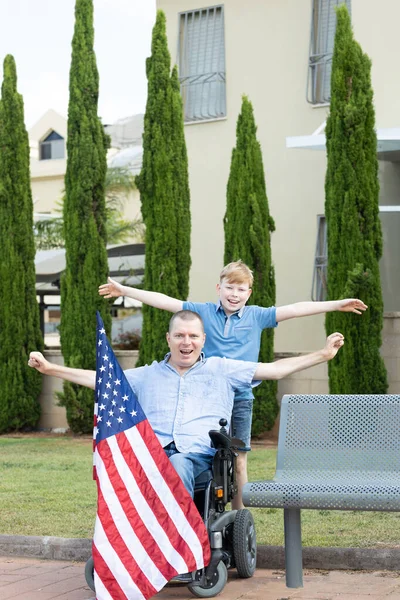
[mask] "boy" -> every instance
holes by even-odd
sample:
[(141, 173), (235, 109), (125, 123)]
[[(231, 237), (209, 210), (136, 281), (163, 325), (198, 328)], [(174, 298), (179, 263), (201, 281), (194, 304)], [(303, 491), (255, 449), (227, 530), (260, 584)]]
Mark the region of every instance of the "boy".
[[(252, 292), (253, 273), (241, 260), (225, 265), (220, 275), (220, 282), (217, 286), (218, 303), (197, 303), (187, 302), (169, 297), (161, 293), (141, 290), (121, 285), (109, 278), (107, 284), (99, 286), (99, 293), (106, 298), (128, 296), (151, 306), (175, 313), (183, 309), (196, 312), (203, 318), (206, 335), (204, 351), (206, 357), (217, 356), (254, 362), (258, 361), (262, 329), (276, 327), (279, 322), (296, 317), (312, 315), (337, 310), (359, 314), (368, 307), (360, 300), (355, 299), (321, 302), (302, 302), (285, 306), (265, 308), (245, 305)], [(247, 481), (247, 453), (250, 449), (253, 395), (250, 387), (248, 387), (236, 393), (233, 410), (233, 435), (244, 442), (245, 446), (239, 454), (237, 462), (237, 473), (238, 493), (233, 502), (234, 509), (243, 508), (241, 492), (243, 486)]]

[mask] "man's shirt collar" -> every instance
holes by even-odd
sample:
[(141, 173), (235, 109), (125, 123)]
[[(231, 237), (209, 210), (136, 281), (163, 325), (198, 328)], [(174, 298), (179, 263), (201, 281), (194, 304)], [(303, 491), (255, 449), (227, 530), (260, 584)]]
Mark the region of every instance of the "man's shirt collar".
[[(201, 352), (199, 358), (185, 373), (185, 374), (204, 363), (206, 359), (204, 352)], [(176, 372), (177, 372), (175, 368), (171, 365), (169, 364), (169, 360), (172, 352), (168, 352), (165, 356), (162, 362), (165, 366), (167, 366)]]

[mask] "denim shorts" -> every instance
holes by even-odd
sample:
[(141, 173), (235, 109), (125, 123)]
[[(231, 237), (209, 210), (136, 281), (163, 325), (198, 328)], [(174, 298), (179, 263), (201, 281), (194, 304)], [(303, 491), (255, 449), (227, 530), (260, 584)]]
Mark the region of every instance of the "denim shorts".
[(233, 408), (232, 419), (232, 429), (233, 437), (240, 439), (245, 443), (245, 447), (239, 449), (239, 451), (247, 452), (251, 450), (250, 444), (251, 440), (252, 410), (253, 412), (253, 399), (235, 399)]

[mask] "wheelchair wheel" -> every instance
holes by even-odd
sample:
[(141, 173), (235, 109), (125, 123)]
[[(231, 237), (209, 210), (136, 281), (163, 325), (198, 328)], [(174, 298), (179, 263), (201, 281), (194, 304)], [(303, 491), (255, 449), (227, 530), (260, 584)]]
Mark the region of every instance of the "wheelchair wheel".
[(256, 559), (257, 551), (255, 527), (253, 517), (250, 511), (246, 509), (241, 509), (237, 511), (233, 527), (233, 548), (234, 560), (239, 577), (244, 578), (249, 578), (253, 576), (256, 566)]
[(93, 592), (95, 592), (94, 577), (94, 563), (93, 558), (94, 557), (90, 556), (85, 565), (85, 578), (88, 585)]
[(210, 581), (206, 587), (201, 587), (196, 585), (190, 584), (188, 587), (192, 594), (197, 597), (202, 598), (208, 598), (216, 596), (223, 590), (227, 582), (228, 577), (228, 573), (227, 568), (223, 561), (220, 561), (217, 566)]

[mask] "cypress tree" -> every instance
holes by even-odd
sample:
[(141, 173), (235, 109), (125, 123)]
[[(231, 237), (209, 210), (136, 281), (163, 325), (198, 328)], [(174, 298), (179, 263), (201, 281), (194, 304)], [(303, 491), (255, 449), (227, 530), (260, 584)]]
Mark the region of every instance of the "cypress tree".
[[(152, 37), (151, 57), (147, 59), (146, 67), (148, 82), (148, 94), (144, 122), (143, 149), (143, 163), (141, 173), (135, 180), (140, 191), (142, 216), (146, 229), (145, 237), (146, 253), (144, 284), (145, 289), (160, 292), (176, 298), (186, 299), (188, 292), (188, 285), (190, 265), (190, 200), (188, 180), (188, 165), (183, 125), (183, 111), (176, 68), (170, 73), (170, 56), (167, 45), (165, 13), (158, 10)], [(139, 365), (162, 359), (167, 349), (165, 337), (170, 317), (168, 313), (143, 305), (143, 327), (139, 358)]]
[[(71, 367), (95, 369), (96, 360), (96, 310), (100, 311), (106, 327), (110, 329), (110, 316), (105, 303), (97, 293), (99, 282), (106, 280), (108, 269), (106, 246), (106, 216), (105, 197), (106, 155), (108, 140), (97, 114), (99, 81), (94, 50), (93, 0), (76, 0), (75, 11), (75, 26), (72, 44), (72, 56), (70, 72), (70, 91), (68, 115), (67, 168), (65, 179), (65, 199), (63, 207), (64, 234), (66, 253), (66, 267), (61, 284), (61, 345), (65, 364)], [(74, 432), (91, 432), (93, 425), (93, 391), (66, 382), (60, 403), (66, 407), (68, 423)]]
[(328, 162), (325, 187), (326, 197), (325, 209), (328, 229), (328, 298), (360, 297), (369, 307), (362, 317), (336, 312), (328, 313), (326, 317), (326, 332), (341, 331), (345, 336), (346, 344), (334, 361), (329, 364), (330, 393), (351, 393), (358, 394), (385, 393), (387, 389), (386, 369), (379, 352), (383, 322), (383, 305), (379, 269), (379, 260), (382, 254), (382, 238), (378, 203), (379, 191), (376, 132), (370, 72), (371, 68), (370, 60), (353, 37), (350, 19), (346, 6), (342, 4), (337, 11), (337, 23), (332, 68), (330, 113), (326, 127), (326, 137)]
[[(238, 118), (236, 134), (236, 145), (232, 153), (230, 173), (227, 188), (227, 205), (224, 220), (225, 241), (224, 264), (241, 259), (247, 264), (254, 274), (253, 292), (248, 303), (266, 307), (275, 305), (275, 280), (271, 257), (270, 238), (275, 228), (274, 221), (270, 215), (266, 190), (261, 147), (256, 136), (256, 126), (251, 102), (244, 96), (242, 100), (241, 112)], [(254, 436), (273, 426), (278, 412), (278, 407), (276, 399), (277, 384), (273, 381), (263, 383), (255, 389), (255, 398), (252, 430)], [(260, 362), (272, 362), (274, 358), (273, 339), (274, 333), (272, 329), (262, 332), (260, 352)]]
[(0, 279), (2, 283), (0, 287), (0, 379), (2, 386), (0, 397), (0, 432), (36, 426), (40, 413), (39, 397), (41, 386), (41, 375), (27, 365), (30, 351), (43, 349), (43, 342), (39, 324), (39, 310), (36, 298), (35, 279), (33, 220), (33, 208), (30, 184), (29, 155), (29, 142), (24, 123), (23, 97), (17, 92), (17, 78), (15, 61), (11, 55), (7, 55), (4, 61), (4, 75), (0, 107)]

